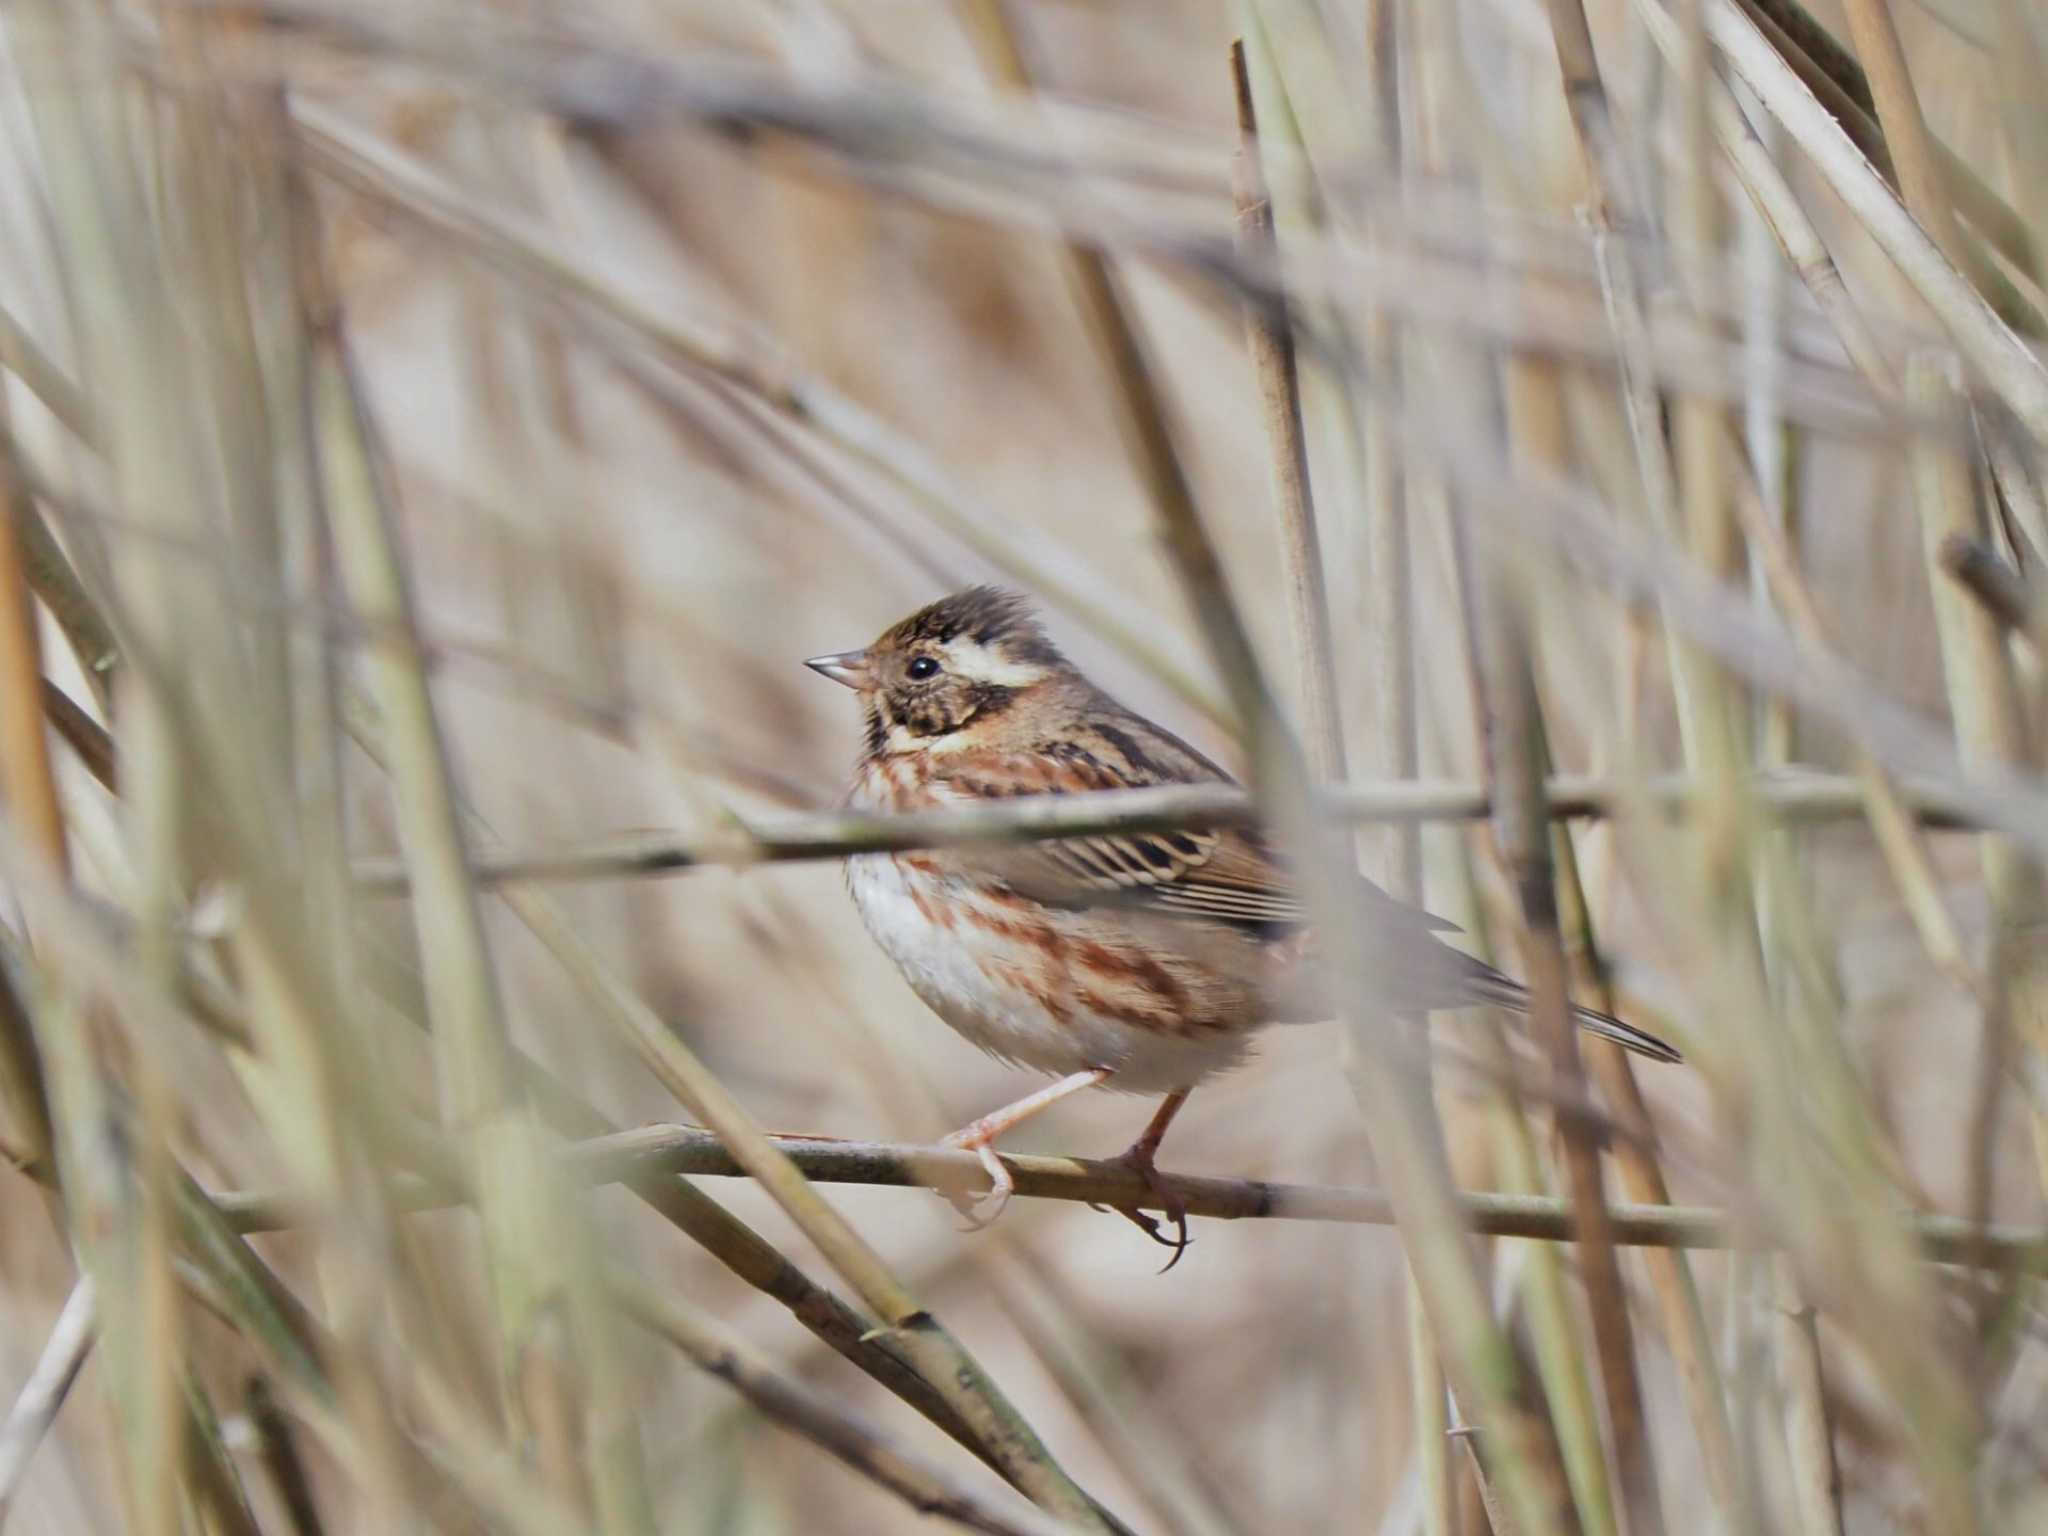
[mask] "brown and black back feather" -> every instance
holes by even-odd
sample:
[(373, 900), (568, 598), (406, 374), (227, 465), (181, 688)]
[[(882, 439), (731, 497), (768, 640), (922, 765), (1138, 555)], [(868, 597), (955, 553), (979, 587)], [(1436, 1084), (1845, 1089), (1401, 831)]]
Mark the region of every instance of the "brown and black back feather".
[[(1135, 916), (1226, 930), (1266, 946), (1300, 936), (1309, 920), (1286, 862), (1256, 829), (1218, 829), (1126, 833), (1044, 841), (974, 856), (995, 863), (1007, 883), (1038, 900), (1071, 907), (1114, 906)], [(1014, 792), (1055, 793), (1178, 784), (1236, 782), (1189, 743), (1117, 705), (1069, 670), (1043, 699), (1020, 698), (1004, 728), (1004, 744), (951, 759), (939, 778), (965, 795), (983, 799), (995, 784)], [(1405, 1011), (1489, 1004), (1527, 1012), (1528, 991), (1501, 972), (1441, 942), (1437, 935), (1456, 926), (1407, 904), (1362, 878), (1358, 882), (1373, 966), (1386, 984), (1391, 1004)], [(1601, 1012), (1573, 1005), (1574, 1019), (1588, 1031), (1656, 1060), (1678, 1062), (1679, 1053), (1657, 1037)], [(1035, 716), (1046, 726), (1042, 736), (1029, 729)]]

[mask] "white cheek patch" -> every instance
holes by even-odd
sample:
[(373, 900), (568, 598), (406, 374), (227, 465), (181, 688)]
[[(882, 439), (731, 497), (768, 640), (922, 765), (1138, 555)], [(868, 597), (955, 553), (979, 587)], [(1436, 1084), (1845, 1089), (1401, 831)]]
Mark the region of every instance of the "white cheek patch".
[(946, 655), (948, 670), (973, 682), (1012, 688), (1028, 687), (1046, 679), (1049, 670), (1039, 663), (1009, 660), (965, 637), (949, 641), (942, 648)]

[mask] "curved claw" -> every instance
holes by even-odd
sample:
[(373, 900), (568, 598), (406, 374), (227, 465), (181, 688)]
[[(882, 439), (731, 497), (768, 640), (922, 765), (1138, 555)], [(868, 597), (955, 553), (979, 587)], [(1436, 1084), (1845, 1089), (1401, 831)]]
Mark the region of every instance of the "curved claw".
[(1098, 1206), (1094, 1208), (1114, 1211), (1133, 1223), (1154, 1242), (1174, 1250), (1159, 1274), (1167, 1273), (1178, 1264), (1192, 1242), (1188, 1229), (1188, 1214), (1185, 1203), (1162, 1179), (1150, 1157), (1134, 1148), (1109, 1161), (1138, 1175), (1175, 1229), (1174, 1236), (1168, 1237), (1161, 1222), (1136, 1206)]
[[(992, 1150), (996, 1140), (1013, 1128), (1070, 1095), (1108, 1080), (1113, 1075), (1110, 1068), (1092, 1068), (1074, 1073), (976, 1121), (944, 1138), (941, 1144), (949, 1148), (974, 1151), (990, 1179), (990, 1190), (978, 1201), (950, 1193), (946, 1198), (968, 1219), (970, 1231), (982, 1229), (999, 1217), (1016, 1189), (1012, 1175)], [(976, 1216), (974, 1207), (984, 1202), (993, 1206), (987, 1216)]]
[[(965, 1221), (964, 1231), (973, 1232), (985, 1229), (1002, 1215), (1015, 1191), (1014, 1178), (988, 1143), (949, 1137), (944, 1144), (975, 1151), (990, 1180), (990, 1189), (977, 1197), (951, 1191), (944, 1196)], [(980, 1212), (987, 1206), (986, 1215)]]

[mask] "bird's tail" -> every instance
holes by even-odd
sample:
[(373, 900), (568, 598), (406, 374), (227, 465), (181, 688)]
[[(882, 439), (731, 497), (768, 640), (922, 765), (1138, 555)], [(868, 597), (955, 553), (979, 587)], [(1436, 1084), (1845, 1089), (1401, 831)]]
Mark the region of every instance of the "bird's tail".
[[(1665, 1063), (1679, 1063), (1684, 1059), (1675, 1048), (1660, 1038), (1603, 1012), (1574, 1004), (1571, 1009), (1574, 1021), (1589, 1033), (1612, 1041), (1637, 1054)], [(1469, 979), (1476, 1000), (1494, 1004), (1527, 1014), (1531, 996), (1526, 987), (1492, 968), (1475, 963), (1475, 970)]]

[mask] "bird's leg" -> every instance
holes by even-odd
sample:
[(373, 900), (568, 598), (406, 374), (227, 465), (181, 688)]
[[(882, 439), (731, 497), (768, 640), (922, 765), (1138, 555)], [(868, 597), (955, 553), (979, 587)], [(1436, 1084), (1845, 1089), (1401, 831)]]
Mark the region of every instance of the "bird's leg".
[(1161, 1274), (1177, 1265), (1188, 1244), (1186, 1203), (1159, 1177), (1154, 1160), (1167, 1129), (1186, 1101), (1190, 1089), (1173, 1092), (1165, 1098), (1142, 1134), (1126, 1151), (1109, 1162), (1138, 1174), (1176, 1230), (1172, 1238), (1165, 1236), (1160, 1223), (1137, 1207), (1113, 1207), (1157, 1242), (1174, 1250)]
[(970, 1223), (969, 1231), (986, 1227), (1001, 1214), (1015, 1190), (1014, 1179), (993, 1150), (994, 1142), (1013, 1128), (1066, 1097), (1110, 1079), (1111, 1069), (1099, 1068), (1080, 1071), (978, 1119), (943, 1139), (942, 1146), (976, 1151), (992, 1185), (985, 1199), (993, 1206), (985, 1217), (975, 1215), (976, 1202), (963, 1195), (950, 1194), (946, 1197)]

